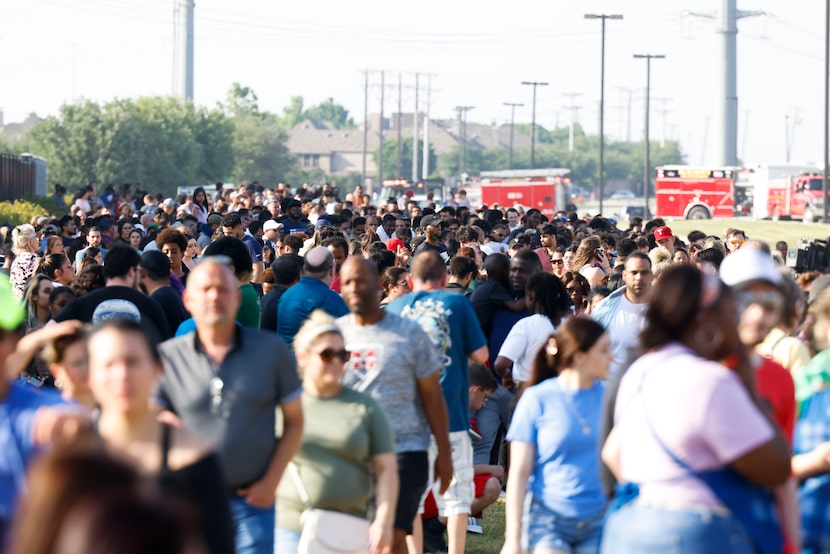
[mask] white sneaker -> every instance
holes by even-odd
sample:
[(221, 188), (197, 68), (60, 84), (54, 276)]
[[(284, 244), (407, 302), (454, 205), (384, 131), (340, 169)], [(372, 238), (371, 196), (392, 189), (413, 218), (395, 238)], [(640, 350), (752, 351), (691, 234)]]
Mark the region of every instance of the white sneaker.
[(468, 533), (483, 534), (482, 519), (470, 516), (468, 518), (468, 522), (467, 529)]

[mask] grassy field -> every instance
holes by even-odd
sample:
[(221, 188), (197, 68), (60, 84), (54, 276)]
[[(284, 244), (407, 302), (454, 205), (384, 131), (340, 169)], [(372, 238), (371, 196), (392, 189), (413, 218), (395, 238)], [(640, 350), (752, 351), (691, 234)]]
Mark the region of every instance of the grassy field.
[(498, 554), (502, 547), (504, 540), (504, 527), (505, 509), (504, 498), (500, 498), (499, 500), (484, 511), (483, 527), (484, 533), (480, 535), (467, 533), (466, 552), (469, 554)]
[(725, 230), (729, 228), (736, 228), (744, 230), (749, 238), (763, 240), (774, 246), (775, 242), (780, 240), (787, 241), (789, 248), (795, 248), (800, 238), (826, 240), (830, 234), (830, 224), (816, 223), (805, 223), (798, 221), (755, 221), (747, 219), (711, 219), (709, 220), (682, 220), (666, 221), (674, 234), (684, 239), (689, 232), (695, 230), (725, 238)]

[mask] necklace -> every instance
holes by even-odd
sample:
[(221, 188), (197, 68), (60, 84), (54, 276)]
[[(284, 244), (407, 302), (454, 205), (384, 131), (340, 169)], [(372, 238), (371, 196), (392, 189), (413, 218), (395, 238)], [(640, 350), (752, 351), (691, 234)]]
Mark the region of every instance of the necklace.
[[(568, 408), (576, 417), (582, 428), (583, 435), (587, 435), (591, 434), (591, 428), (589, 423), (579, 412), (569, 395), (566, 393), (557, 380), (556, 384), (559, 389), (564, 401)], [(593, 395), (591, 395), (591, 411), (593, 414), (593, 406), (594, 400)], [(588, 389), (590, 394), (591, 389)]]

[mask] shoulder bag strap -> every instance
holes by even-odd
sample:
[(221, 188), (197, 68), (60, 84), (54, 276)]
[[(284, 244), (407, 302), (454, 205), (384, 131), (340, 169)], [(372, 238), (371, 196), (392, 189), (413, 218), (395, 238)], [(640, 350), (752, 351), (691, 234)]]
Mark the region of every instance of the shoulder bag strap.
[(659, 446), (674, 463), (689, 474), (695, 474), (694, 470), (680, 458), (674, 454), (672, 450), (662, 441), (654, 428), (648, 412), (647, 403), (644, 394), (644, 383), (647, 376), (652, 370), (645, 372), (638, 386), (637, 393), (639, 394), (643, 408), (644, 418), (649, 431)]
[(309, 495), (302, 482), (297, 465), (292, 461), (288, 463), (288, 468), (301, 500), (308, 510), (313, 508)]

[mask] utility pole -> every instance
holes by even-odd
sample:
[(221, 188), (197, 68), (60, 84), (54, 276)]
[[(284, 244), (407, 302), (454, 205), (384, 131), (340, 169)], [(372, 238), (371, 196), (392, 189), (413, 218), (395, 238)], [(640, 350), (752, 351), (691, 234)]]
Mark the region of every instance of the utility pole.
[(827, 0), (825, 8), (825, 35), (824, 100), (824, 161), (822, 185), (823, 207), (823, 222), (828, 223), (828, 166), (830, 163), (830, 0)]
[(649, 186), (651, 177), (650, 156), (650, 67), (652, 59), (664, 59), (666, 55), (656, 54), (635, 54), (633, 57), (637, 59), (646, 59), (646, 77), (645, 102), (645, 150), (644, 173), (644, 218), (648, 217), (649, 209)]
[(401, 121), (402, 111), (402, 76), (399, 72), (398, 87), (398, 109), (396, 125), (397, 129), (397, 149), (396, 172), (396, 179), (400, 179), (402, 172), (402, 156), (403, 150)]
[(474, 109), (474, 106), (458, 106), (454, 109), (458, 111), (458, 116), (460, 139), (461, 143), (460, 148), (459, 176), (460, 175), (466, 172), (466, 151), (467, 147), (466, 130), (467, 120), (466, 115), (470, 110)]
[(581, 96), (581, 93), (564, 93), (562, 94), (570, 99), (570, 105), (563, 107), (570, 111), (569, 131), (568, 140), (568, 151), (573, 153), (574, 147), (574, 125), (577, 119), (578, 110), (582, 107), (575, 104), (575, 98)]
[(514, 130), (515, 110), (516, 107), (522, 107), (525, 105), (522, 103), (511, 103), (505, 102), (502, 104), (511, 108), (510, 130), (509, 137), (508, 160), (508, 169), (513, 169), (512, 161), (513, 151)]
[(661, 117), (661, 148), (665, 148), (666, 142), (666, 132), (667, 114), (671, 112), (666, 106), (668, 102), (672, 102), (671, 98), (662, 97), (660, 98), (654, 98), (655, 101), (662, 104), (662, 109), (657, 110)]
[(720, 77), (717, 88), (717, 111), (716, 118), (720, 131), (717, 137), (715, 164), (729, 166), (737, 166), (737, 129), (738, 109), (737, 86), (737, 21), (745, 17), (765, 15), (765, 12), (757, 10), (751, 11), (737, 10), (736, 0), (722, 0), (721, 9), (716, 13), (687, 12), (691, 15), (716, 20), (716, 32), (720, 37), (719, 71)]
[(427, 93), (426, 108), (424, 122), (424, 136), (422, 156), (422, 175), (425, 180), (429, 177), (429, 133), (430, 119), (431, 97), (431, 73), (427, 77)]
[(785, 117), (786, 133), (785, 131), (786, 151), (786, 162), (789, 163), (791, 159), (791, 154), (794, 142), (794, 137), (796, 129), (801, 122), (799, 114), (802, 108), (794, 107), (791, 109), (794, 111), (792, 118), (788, 113)]
[(599, 110), (599, 139), (600, 143), (599, 148), (599, 174), (598, 178), (599, 192), (599, 212), (602, 213), (603, 209), (604, 185), (604, 96), (605, 74), (605, 31), (607, 19), (618, 20), (623, 20), (622, 14), (585, 14), (584, 19), (600, 19), (602, 24), (601, 41), (601, 90)]
[(381, 87), (380, 110), (379, 139), (378, 170), (378, 187), (382, 187), (383, 181), (383, 160), (384, 140), (383, 136), (384, 118), (384, 107), (385, 85), (385, 72), (381, 71)]
[(415, 184), (418, 180), (418, 144), (420, 123), (419, 118), (419, 74), (415, 73), (415, 96), (414, 100), (413, 127), (412, 159), (411, 180)]
[(617, 106), (621, 110), (620, 121), (620, 141), (624, 137), (626, 142), (631, 142), (631, 121), (632, 97), (633, 89), (622, 87), (618, 87), (618, 89), (622, 94), (621, 104)]
[(194, 90), (193, 82), (194, 70), (194, 9), (195, 5), (193, 0), (177, 0), (177, 19), (175, 27), (177, 58), (176, 63), (178, 71), (175, 76), (177, 81), (176, 92), (183, 101), (192, 101)]
[(531, 169), (535, 169), (535, 153), (536, 131), (536, 104), (537, 86), (548, 86), (549, 83), (545, 82), (531, 81), (522, 81), (522, 85), (533, 86), (532, 114), (531, 159), (530, 163)]
[(365, 69), (364, 74), (364, 123), (363, 144), (362, 163), (361, 186), (366, 187), (367, 171), (367, 161), (368, 143), (369, 121), (368, 109), (369, 95), (369, 71)]

